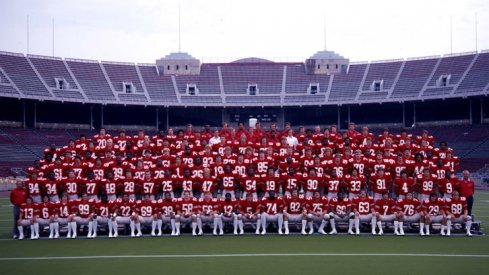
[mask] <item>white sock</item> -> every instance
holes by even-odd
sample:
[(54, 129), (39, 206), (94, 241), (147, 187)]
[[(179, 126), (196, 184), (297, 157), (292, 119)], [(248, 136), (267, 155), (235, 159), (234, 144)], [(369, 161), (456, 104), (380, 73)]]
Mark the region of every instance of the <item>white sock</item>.
[(471, 226), (472, 224), (472, 220), (468, 220), (466, 223), (466, 232), (469, 233), (470, 233)]
[(302, 220), (301, 223), (302, 227), (301, 228), (302, 231), (305, 231), (307, 223), (307, 220)]
[[(326, 227), (327, 222), (326, 220), (322, 220), (320, 226), (318, 230), (320, 230), (318, 231), (324, 230), (325, 225)], [(330, 223), (332, 230), (336, 230), (335, 225), (335, 223), (334, 218), (331, 218), (330, 221)]]
[(113, 230), (113, 224), (111, 218), (110, 220), (109, 218), (108, 223), (109, 234), (112, 234)]
[(77, 226), (76, 222), (71, 222), (72, 232), (72, 234), (77, 234)]
[(96, 235), (97, 234), (98, 224), (97, 220), (95, 218), (92, 222), (92, 235)]
[(23, 231), (24, 232), (23, 226), (17, 226), (17, 228), (19, 232), (19, 236), (24, 236), (24, 235)]
[(138, 234), (142, 234), (141, 229), (141, 224), (139, 223), (135, 223)]
[(152, 233), (154, 233), (156, 229), (157, 223), (159, 223), (155, 220), (153, 220), (152, 223)]
[[(163, 220), (159, 219), (157, 221), (157, 226), (158, 232), (162, 232), (162, 221)], [(172, 232), (174, 232), (174, 223), (172, 219)]]
[[(382, 223), (383, 222), (379, 221), (378, 220), (377, 225), (379, 229), (379, 231), (383, 231), (382, 227)], [(375, 230), (375, 225), (374, 228)]]
[(202, 220), (199, 218), (197, 218), (197, 224), (199, 231), (202, 231)]
[(112, 220), (112, 228), (114, 232), (114, 234), (117, 234), (118, 232), (118, 224), (116, 220)]
[(219, 229), (219, 222), (217, 217), (214, 217), (213, 222), (213, 230), (216, 231)]
[(420, 234), (423, 233), (424, 233), (424, 226), (425, 224), (424, 223), (420, 223), (419, 227), (420, 229)]
[(446, 223), (447, 228), (447, 232), (451, 232), (451, 225), (452, 223), (450, 219), (448, 219)]
[(314, 225), (312, 221), (309, 221), (308, 224), (309, 229), (312, 230), (314, 229)]
[(53, 236), (54, 234), (54, 223), (50, 223), (49, 226), (50, 236)]
[(428, 234), (430, 233), (430, 224), (425, 224), (425, 233)]
[(193, 234), (194, 233), (195, 233), (197, 227), (197, 223), (196, 222), (192, 222), (191, 225)]
[(243, 231), (244, 229), (244, 225), (242, 220), (238, 220), (238, 224), (240, 231)]
[(354, 221), (355, 225), (356, 232), (357, 231), (359, 231), (359, 227), (360, 223), (359, 217), (355, 217)]
[(54, 230), (56, 235), (59, 235), (59, 223), (57, 222), (55, 223), (54, 224)]
[(399, 223), (398, 221), (394, 221), (394, 229), (396, 233), (398, 231)]
[(399, 229), (402, 233), (403, 231), (403, 221), (399, 221), (398, 224)]
[(233, 222), (234, 231), (237, 231), (238, 229), (238, 221), (236, 217), (234, 217)]
[(218, 223), (220, 231), (224, 230), (223, 229), (223, 221), (221, 217), (218, 218)]
[[(290, 228), (288, 226), (288, 220), (284, 221), (283, 222), (283, 227), (286, 229)], [(279, 221), (279, 230), (283, 229), (282, 228), (281, 224), (280, 223)]]
[(175, 229), (177, 234), (181, 233), (180, 232), (181, 223), (179, 222), (175, 222)]
[[(177, 232), (175, 231), (176, 229), (176, 223), (174, 219), (171, 219), (170, 221), (172, 232)], [(162, 221), (161, 222), (162, 224)], [(161, 229), (161, 226), (160, 227)]]
[(93, 228), (92, 230), (93, 226), (93, 222), (91, 221), (89, 221), (88, 226), (88, 236), (91, 236), (92, 234)]
[(130, 223), (131, 234), (134, 235), (135, 233), (135, 222), (131, 220)]
[(286, 228), (287, 227), (288, 229), (288, 221), (285, 221), (284, 223), (283, 217), (284, 216), (280, 215), (278, 217), (278, 226), (280, 230), (281, 230), (285, 223)]
[(258, 219), (257, 218), (256, 225), (256, 229), (259, 231), (261, 227), (262, 224), (261, 217)]

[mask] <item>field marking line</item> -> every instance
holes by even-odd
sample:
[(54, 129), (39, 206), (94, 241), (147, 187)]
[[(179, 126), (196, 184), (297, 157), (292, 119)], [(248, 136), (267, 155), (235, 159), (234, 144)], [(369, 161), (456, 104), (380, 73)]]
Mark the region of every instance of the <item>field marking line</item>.
[(100, 259), (129, 259), (152, 258), (216, 258), (239, 257), (285, 257), (308, 256), (315, 256), (324, 257), (328, 256), (335, 257), (342, 257), (346, 256), (351, 257), (383, 257), (387, 256), (406, 257), (454, 257), (477, 258), (489, 258), (489, 255), (485, 254), (417, 254), (395, 253), (390, 254), (388, 253), (259, 253), (255, 254), (187, 254), (189, 255), (181, 254), (143, 255), (111, 255), (89, 256), (59, 256), (37, 257), (12, 257), (0, 258), (0, 261), (38, 260), (59, 260)]

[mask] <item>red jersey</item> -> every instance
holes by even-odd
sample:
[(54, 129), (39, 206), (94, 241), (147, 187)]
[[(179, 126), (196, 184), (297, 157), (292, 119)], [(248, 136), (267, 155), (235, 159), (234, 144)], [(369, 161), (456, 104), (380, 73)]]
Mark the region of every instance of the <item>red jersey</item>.
[(53, 212), (55, 215), (59, 215), (60, 218), (68, 218), (71, 212), (72, 203), (68, 202), (64, 203), (61, 201), (60, 201), (56, 203), (55, 204)]
[(300, 187), (300, 182), (301, 182), (303, 178), (302, 174), (295, 174), (291, 175), (287, 173), (281, 175), (281, 178), (284, 183), (284, 190), (287, 191), (291, 192), (294, 189), (299, 189)]
[(199, 201), (195, 198), (191, 197), (189, 200), (185, 200), (185, 198), (179, 198), (178, 201), (178, 207), (182, 214), (183, 215), (186, 217), (190, 216), (198, 210), (199, 206)]
[(22, 215), (23, 219), (32, 219), (37, 213), (37, 208), (35, 204), (31, 203), (32, 204), (23, 203), (20, 207), (20, 212)]
[(94, 180), (86, 179), (84, 181), (84, 192), (85, 192), (89, 195), (98, 195), (98, 191), (99, 183), (97, 180), (93, 179)]
[(178, 201), (176, 201), (178, 200), (173, 198), (169, 200), (163, 199), (158, 200), (158, 207), (160, 211), (160, 213), (164, 216), (169, 216), (176, 213)]
[(222, 183), (222, 186), (223, 190), (235, 190), (237, 186), (236, 182), (239, 180), (239, 175), (235, 172), (234, 171), (230, 173), (224, 173), (220, 175), (219, 174), (219, 179)]
[(323, 177), (316, 176), (314, 177), (313, 177), (308, 176), (304, 177), (304, 189), (307, 191), (312, 192), (320, 190), (323, 186)]
[[(204, 199), (206, 198), (201, 198), (198, 203), (198, 207), (200, 210), (202, 215), (206, 215), (207, 216), (213, 214), (214, 211), (218, 211), (220, 207), (220, 203), (218, 199), (214, 198), (210, 198), (209, 200)], [(194, 204), (194, 208), (196, 207)]]
[(246, 176), (241, 177), (240, 184), (241, 182), (242, 187), (245, 192), (254, 193), (258, 192), (257, 191), (257, 182), (261, 181), (260, 180), (260, 177), (256, 175), (250, 177), (249, 175), (244, 175)]
[(341, 187), (343, 183), (343, 177), (339, 177), (339, 176), (333, 178), (328, 176), (327, 178), (326, 176), (326, 181), (328, 192), (333, 194), (338, 192)]
[(46, 195), (51, 196), (58, 195), (59, 193), (59, 183), (55, 181), (49, 181), (49, 180), (44, 182), (44, 187), (46, 194)]
[(410, 177), (407, 177), (404, 181), (403, 179), (398, 177), (399, 178), (396, 178), (394, 182), (395, 190), (396, 194), (401, 195), (405, 195), (408, 193), (412, 193), (414, 189), (415, 185), (414, 184), (414, 179)]
[(126, 202), (125, 202), (121, 199), (117, 199), (115, 202), (115, 207), (114, 205), (115, 210), (119, 213), (120, 216), (127, 217), (131, 216), (135, 206), (135, 201), (133, 200), (129, 200)]
[(137, 180), (133, 178), (129, 179), (124, 177), (118, 180), (118, 189), (122, 189), (122, 192), (125, 194), (131, 195), (135, 194), (136, 191), (138, 186), (138, 180)]
[(370, 184), (374, 193), (379, 193), (381, 194), (390, 190), (391, 181), (390, 173), (386, 173), (382, 176), (378, 176), (377, 174), (372, 174), (370, 178)]
[(352, 202), (348, 198), (344, 198), (341, 200), (338, 198), (332, 198), (330, 201), (330, 207), (332, 212), (340, 215), (344, 215), (348, 214), (348, 208), (349, 210), (352, 206)]
[(444, 209), (445, 205), (444, 200), (440, 198), (436, 199), (438, 200), (432, 201), (429, 199), (424, 200), (423, 203), (423, 207), (426, 212), (431, 216), (436, 216), (441, 215), (441, 211)]
[(105, 179), (101, 181), (101, 185), (102, 185), (104, 189), (106, 194), (109, 195), (116, 195), (117, 191), (117, 183), (115, 179), (111, 180), (107, 179)]
[(271, 177), (267, 175), (269, 174), (264, 174), (266, 175), (262, 175), (261, 179), (262, 185), (262, 189), (264, 192), (268, 192), (272, 191), (277, 192), (279, 191), (279, 186), (280, 176), (279, 176), (275, 174)]
[(232, 199), (228, 201), (224, 199), (220, 201), (220, 207), (224, 215), (229, 217), (230, 216), (233, 214), (238, 206), (238, 202), (236, 199)]
[(50, 202), (46, 203), (43, 202), (36, 205), (37, 214), (39, 218), (45, 219), (49, 219), (53, 213), (54, 208), (55, 206), (54, 204)]
[(428, 195), (432, 193), (435, 189), (435, 182), (437, 182), (437, 177), (434, 175), (430, 174), (429, 177), (425, 178), (424, 175), (418, 175), (416, 179), (417, 187), (419, 193), (422, 194)]
[(172, 175), (170, 178), (166, 177), (162, 179), (161, 180), (161, 186), (162, 192), (173, 192), (174, 190), (175, 184), (173, 183), (177, 182), (178, 178), (176, 175)]
[(303, 209), (304, 209), (306, 201), (306, 199), (304, 195), (299, 195), (299, 196), (295, 198), (290, 195), (286, 195), (284, 199), (284, 204), (286, 208), (287, 206), (287, 212), (290, 214), (301, 214)]
[(367, 215), (371, 213), (374, 206), (374, 201), (372, 197), (366, 196), (365, 198), (357, 197), (353, 198), (352, 203), (353, 209), (359, 212), (361, 216), (362, 215)]
[(74, 179), (64, 178), (63, 181), (64, 187), (64, 191), (69, 195), (75, 195), (79, 194), (81, 190), (80, 191), (82, 180), (80, 179)]
[(456, 200), (452, 198), (446, 199), (445, 203), (446, 209), (446, 210), (452, 214), (457, 218), (463, 215), (464, 213), (467, 209), (467, 205), (466, 198), (464, 197), (460, 197)]
[(390, 215), (396, 212), (396, 203), (392, 198), (391, 200), (390, 198), (385, 201), (384, 199), (380, 199), (375, 202), (375, 210), (381, 214), (379, 215)]
[(100, 216), (105, 218), (109, 217), (112, 211), (113, 203), (110, 202), (106, 203), (100, 201), (95, 204), (95, 213)]
[(37, 196), (41, 194), (41, 187), (42, 181), (38, 179), (37, 180), (33, 180), (29, 179), (25, 181), (25, 185), (27, 188), (30, 197), (31, 196)]
[(217, 189), (218, 188), (217, 183), (216, 177), (212, 176), (208, 178), (202, 178), (199, 187), (200, 185), (200, 189), (201, 193), (208, 192), (214, 193)]
[(365, 186), (365, 180), (366, 182), (365, 176), (361, 175), (356, 177), (355, 178), (350, 175), (346, 175), (345, 178), (345, 185), (348, 191), (348, 193), (353, 194), (359, 194), (361, 189), (363, 189)]
[(258, 200), (254, 199), (253, 199), (249, 202), (245, 199), (241, 199), (239, 202), (239, 206), (240, 212), (248, 214), (252, 214), (257, 212), (258, 211), (260, 207), (260, 203)]
[(156, 201), (152, 200), (147, 201), (145, 200), (138, 200), (135, 205), (135, 211), (142, 217), (151, 217), (158, 212), (158, 205)]
[(268, 197), (264, 197), (261, 201), (262, 208), (265, 213), (273, 215), (276, 214), (283, 209), (283, 202), (282, 198), (276, 196), (274, 200), (272, 200)]
[(80, 199), (78, 200), (73, 202), (73, 203), (72, 213), (77, 215), (82, 218), (88, 218), (94, 211), (95, 202), (94, 200), (90, 200), (84, 201)]
[(308, 211), (311, 212), (320, 213), (329, 211), (328, 210), (328, 198), (323, 196), (319, 198), (311, 197), (306, 199), (306, 203)]
[(146, 195), (146, 194), (151, 195), (156, 195), (158, 191), (158, 187), (154, 179), (152, 178), (148, 179), (146, 179), (142, 180), (140, 184), (141, 188), (141, 194)]
[(460, 195), (465, 197), (469, 197), (473, 195), (474, 193), (474, 181), (471, 179), (466, 180), (462, 179), (460, 180), (459, 181), (459, 185)]
[(454, 177), (450, 179), (442, 178), (438, 181), (438, 187), (440, 191), (444, 194), (452, 194), (454, 190), (457, 190), (458, 188), (458, 179), (455, 177)]
[(397, 208), (404, 213), (404, 215), (408, 216), (412, 216), (419, 212), (420, 208), (421, 209), (419, 200), (415, 198), (414, 198), (410, 200), (404, 199), (399, 200), (397, 204)]

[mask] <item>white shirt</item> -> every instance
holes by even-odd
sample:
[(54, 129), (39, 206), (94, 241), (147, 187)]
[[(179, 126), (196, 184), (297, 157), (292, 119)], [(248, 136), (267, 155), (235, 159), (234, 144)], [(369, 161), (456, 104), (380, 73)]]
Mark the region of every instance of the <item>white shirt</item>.
[(293, 146), (295, 149), (296, 145), (298, 145), (298, 139), (296, 137), (292, 136), (287, 136), (286, 140), (288, 145), (291, 146)]
[(221, 142), (221, 138), (219, 137), (212, 136), (214, 137), (210, 138), (209, 143), (209, 145), (219, 144)]

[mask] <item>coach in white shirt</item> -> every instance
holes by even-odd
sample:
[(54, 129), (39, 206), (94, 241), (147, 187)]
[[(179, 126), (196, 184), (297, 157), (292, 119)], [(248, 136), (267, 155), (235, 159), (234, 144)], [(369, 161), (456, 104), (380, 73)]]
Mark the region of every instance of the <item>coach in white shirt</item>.
[(221, 139), (219, 135), (219, 131), (217, 130), (214, 131), (214, 135), (209, 141), (209, 145), (219, 144), (221, 141)]
[(287, 137), (286, 138), (287, 144), (295, 149), (298, 144), (298, 139), (294, 136), (293, 135), (293, 130), (291, 129), (289, 129), (287, 133), (288, 133)]

